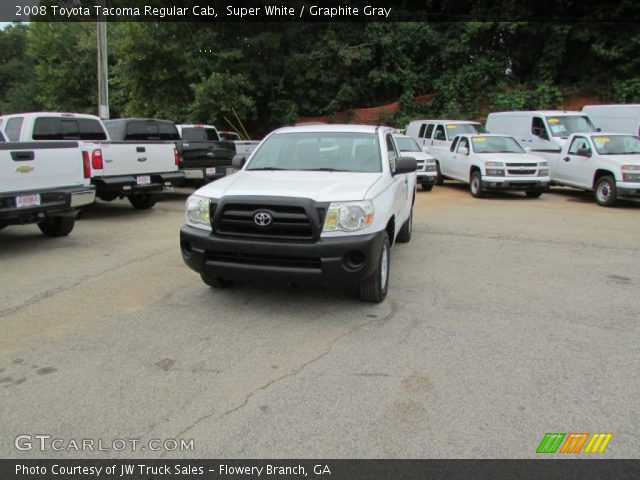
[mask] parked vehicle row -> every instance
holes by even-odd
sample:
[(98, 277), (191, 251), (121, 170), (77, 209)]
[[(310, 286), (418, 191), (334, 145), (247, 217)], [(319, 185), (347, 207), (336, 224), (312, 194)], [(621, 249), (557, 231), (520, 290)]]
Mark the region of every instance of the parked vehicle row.
[[(0, 196), (2, 200), (0, 216), (0, 228), (13, 224), (37, 222), (44, 233), (53, 236), (67, 235), (71, 230), (79, 208), (92, 202), (97, 198), (107, 202), (126, 197), (135, 209), (150, 209), (157, 203), (160, 194), (182, 184), (186, 178), (202, 181), (211, 181), (233, 172), (232, 160), (236, 153), (236, 144), (231, 141), (221, 141), (214, 126), (206, 125), (176, 125), (169, 121), (141, 118), (129, 118), (103, 121), (92, 115), (68, 113), (42, 112), (7, 115), (0, 117), (0, 130), (9, 142), (2, 141), (0, 171)], [(248, 142), (240, 147), (243, 154), (250, 152), (255, 143)], [(84, 191), (76, 191), (79, 184), (83, 185)]]
[[(488, 115), (485, 128), (477, 122), (450, 120), (414, 120), (407, 126), (406, 133), (422, 145), (423, 150), (435, 158), (439, 185), (446, 177), (468, 183), (471, 195), (478, 197), (491, 190), (523, 190), (530, 197), (537, 197), (552, 185), (565, 185), (594, 192), (595, 199), (600, 206), (613, 206), (620, 198), (640, 198), (640, 177), (636, 173), (640, 168), (640, 150), (637, 143), (640, 132), (640, 105), (603, 105), (585, 107), (582, 112), (572, 111), (521, 111), (492, 113)], [(451, 132), (463, 132), (456, 135)]]

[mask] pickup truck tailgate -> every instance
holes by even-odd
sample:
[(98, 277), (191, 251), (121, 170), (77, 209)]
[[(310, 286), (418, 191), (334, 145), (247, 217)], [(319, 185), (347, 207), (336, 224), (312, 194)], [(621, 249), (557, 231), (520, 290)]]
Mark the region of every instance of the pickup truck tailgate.
[(84, 179), (84, 174), (82, 153), (77, 142), (69, 141), (61, 141), (59, 142), (20, 142), (0, 143), (0, 192), (31, 191), (61, 187), (89, 185), (89, 179)]
[(174, 144), (161, 142), (154, 143), (150, 142), (139, 143), (131, 142), (109, 142), (100, 144), (102, 151), (104, 168), (102, 174), (105, 176), (128, 175), (156, 173), (176, 171), (177, 167), (175, 163)]
[(232, 160), (236, 153), (233, 141), (184, 141), (181, 145), (181, 166), (188, 168), (199, 168), (217, 166), (227, 166), (231, 165)]

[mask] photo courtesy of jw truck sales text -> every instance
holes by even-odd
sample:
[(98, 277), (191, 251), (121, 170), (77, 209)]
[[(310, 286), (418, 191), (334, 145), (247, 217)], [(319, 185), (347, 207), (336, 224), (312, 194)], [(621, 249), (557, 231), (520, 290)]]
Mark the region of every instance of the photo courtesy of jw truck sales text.
[(0, 480), (353, 480), (640, 479), (640, 315), (640, 5), (636, 2), (579, 2), (362, 0), (310, 2), (298, 0), (16, 0), (0, 6)]

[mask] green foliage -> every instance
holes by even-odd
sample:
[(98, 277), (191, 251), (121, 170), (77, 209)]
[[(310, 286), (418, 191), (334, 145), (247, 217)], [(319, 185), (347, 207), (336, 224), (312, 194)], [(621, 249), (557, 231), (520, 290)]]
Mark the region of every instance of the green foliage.
[(559, 88), (548, 83), (540, 83), (535, 89), (518, 89), (495, 93), (491, 101), (491, 109), (495, 111), (556, 109), (561, 107), (562, 101), (562, 92)]
[(620, 103), (640, 103), (640, 78), (638, 77), (627, 80), (620, 81), (616, 79), (613, 83), (614, 97), (614, 101)]

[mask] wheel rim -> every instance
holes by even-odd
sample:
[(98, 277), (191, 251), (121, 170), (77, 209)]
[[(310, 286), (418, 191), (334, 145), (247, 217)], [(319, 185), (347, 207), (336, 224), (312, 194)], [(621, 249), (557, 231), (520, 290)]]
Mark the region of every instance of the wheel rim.
[(598, 198), (602, 203), (609, 201), (611, 198), (612, 193), (611, 190), (611, 186), (608, 181), (603, 181), (598, 185), (597, 192)]
[(474, 176), (471, 181), (471, 189), (473, 193), (477, 193), (479, 189), (479, 180), (477, 176)]
[(388, 249), (384, 245), (381, 258), (381, 266), (380, 285), (382, 290), (384, 290), (386, 286), (387, 282), (388, 274)]

